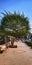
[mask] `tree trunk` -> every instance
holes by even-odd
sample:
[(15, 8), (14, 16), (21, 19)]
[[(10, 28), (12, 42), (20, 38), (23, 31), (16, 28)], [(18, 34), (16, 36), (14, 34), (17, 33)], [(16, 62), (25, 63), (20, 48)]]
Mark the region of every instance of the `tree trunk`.
[(11, 45), (13, 48), (14, 44), (14, 39), (12, 37), (11, 41)]

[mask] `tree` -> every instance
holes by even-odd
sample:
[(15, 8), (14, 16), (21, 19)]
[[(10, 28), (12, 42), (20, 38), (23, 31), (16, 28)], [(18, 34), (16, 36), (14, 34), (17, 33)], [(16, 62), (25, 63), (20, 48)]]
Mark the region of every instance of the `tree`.
[(21, 37), (26, 36), (27, 36), (28, 32), (29, 34), (29, 28), (30, 30), (29, 26), (29, 22), (28, 18), (23, 15), (24, 14), (20, 15), (18, 12), (18, 15), (15, 11), (13, 14), (9, 12), (7, 14), (6, 10), (5, 13), (1, 13), (4, 15), (1, 21), (1, 28), (5, 31), (5, 35), (6, 34), (19, 37), (23, 36)]

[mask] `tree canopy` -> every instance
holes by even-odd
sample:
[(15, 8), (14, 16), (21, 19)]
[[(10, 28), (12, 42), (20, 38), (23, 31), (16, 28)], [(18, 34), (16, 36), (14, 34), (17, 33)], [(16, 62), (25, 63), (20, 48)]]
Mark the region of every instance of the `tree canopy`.
[(1, 27), (5, 32), (5, 33), (9, 35), (9, 34), (15, 36), (21, 37), (22, 36), (27, 36), (28, 33), (30, 28), (29, 27), (29, 20), (27, 16), (26, 18), (23, 14), (19, 15), (21, 14), (15, 12), (13, 13), (8, 12), (8, 14), (5, 10), (5, 13), (1, 13), (4, 15), (1, 21)]

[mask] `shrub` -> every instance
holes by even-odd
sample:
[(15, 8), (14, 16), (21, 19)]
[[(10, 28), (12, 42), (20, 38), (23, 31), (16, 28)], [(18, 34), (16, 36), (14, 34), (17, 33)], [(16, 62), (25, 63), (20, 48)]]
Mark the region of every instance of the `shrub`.
[(0, 45), (4, 44), (4, 39), (1, 39), (0, 41)]
[(28, 46), (32, 46), (32, 41), (29, 40), (25, 40), (25, 42)]

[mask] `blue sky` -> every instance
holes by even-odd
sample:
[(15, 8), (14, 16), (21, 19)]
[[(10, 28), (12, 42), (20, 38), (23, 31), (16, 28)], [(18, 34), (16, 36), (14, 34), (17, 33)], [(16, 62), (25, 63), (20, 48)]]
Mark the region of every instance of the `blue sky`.
[[(32, 27), (32, 0), (0, 0), (0, 20), (2, 15), (1, 14), (2, 11), (3, 13), (3, 9), (4, 10), (12, 12), (17, 11), (15, 12), (20, 12), (20, 13), (24, 12), (25, 16), (27, 16), (29, 19), (30, 23), (30, 27)], [(31, 31), (32, 33), (32, 30)]]

